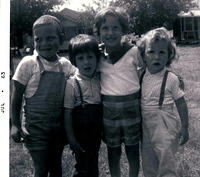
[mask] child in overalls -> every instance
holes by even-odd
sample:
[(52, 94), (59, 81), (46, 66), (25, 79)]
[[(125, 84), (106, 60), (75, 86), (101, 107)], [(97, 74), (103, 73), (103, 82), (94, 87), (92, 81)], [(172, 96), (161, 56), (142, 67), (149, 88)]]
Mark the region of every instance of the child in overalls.
[[(60, 21), (55, 17), (48, 15), (44, 15), (37, 19), (33, 25), (33, 34), (34, 38), (35, 54), (31, 56), (24, 57), (19, 64), (13, 77), (14, 88), (12, 95), (12, 121), (11, 136), (16, 142), (20, 142), (20, 139), (23, 134), (24, 139), (24, 143), (32, 158), (34, 167), (34, 177), (47, 177), (48, 173), (52, 177), (62, 177), (61, 159), (64, 145), (63, 144), (63, 136), (64, 130), (63, 123), (64, 119), (63, 114), (63, 103), (65, 84), (65, 80), (76, 71), (75, 67), (64, 57), (60, 57), (56, 54), (60, 45), (61, 45), (64, 36)], [(25, 95), (24, 118), (23, 126), (21, 128), (20, 113), (23, 95)]]
[(110, 171), (112, 177), (120, 177), (120, 168), (121, 146), (123, 142), (125, 145), (125, 153), (126, 153), (129, 165), (129, 177), (137, 177), (139, 170), (139, 145), (141, 134), (141, 122), (139, 104), (139, 92), (140, 88), (137, 70), (138, 66), (140, 63), (140, 55), (137, 47), (133, 46), (128, 43), (122, 42), (123, 37), (127, 32), (129, 23), (127, 14), (123, 12), (123, 10), (115, 7), (115, 8), (110, 7), (102, 10), (95, 16), (95, 24), (94, 26), (97, 34), (100, 40), (105, 46), (105, 57), (100, 60), (99, 68), (101, 77), (100, 81), (103, 106), (103, 139), (107, 146), (108, 156), (108, 160)]
[(70, 40), (69, 47), (69, 53), (70, 61), (78, 68), (79, 72), (68, 80), (66, 85), (65, 94), (64, 104), (65, 110), (65, 125), (69, 143), (71, 148), (75, 154), (76, 163), (75, 167), (76, 169), (74, 177), (98, 177), (98, 158), (100, 145), (101, 141), (102, 125), (102, 107), (101, 103), (100, 90), (99, 75), (97, 70), (100, 54), (98, 46), (98, 41), (94, 37), (84, 34), (80, 34)]
[[(188, 133), (188, 112), (186, 103), (184, 97), (184, 93), (180, 86), (181, 83), (178, 77), (174, 73), (170, 72), (167, 68), (175, 58), (176, 54), (176, 50), (168, 34), (168, 31), (164, 28), (158, 28), (148, 32), (141, 40), (138, 44), (142, 56), (147, 68), (142, 80), (142, 96), (141, 101), (143, 134), (142, 145), (142, 163), (144, 175), (146, 177), (177, 177), (176, 170), (175, 153), (177, 148), (178, 142), (182, 145), (188, 141), (189, 134)], [(176, 106), (181, 120), (181, 128), (179, 131), (178, 120), (175, 115), (174, 102)]]

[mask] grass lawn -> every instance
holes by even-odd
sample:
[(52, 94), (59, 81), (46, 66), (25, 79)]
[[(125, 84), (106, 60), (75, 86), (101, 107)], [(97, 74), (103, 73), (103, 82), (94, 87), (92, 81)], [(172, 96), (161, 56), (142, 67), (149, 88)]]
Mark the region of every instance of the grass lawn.
[[(176, 70), (178, 74), (184, 78), (186, 95), (185, 95), (188, 106), (190, 123), (189, 129), (190, 133), (190, 139), (186, 145), (180, 148), (176, 156), (177, 158), (177, 168), (179, 177), (200, 177), (200, 114), (200, 53), (200, 46), (178, 46), (179, 60), (173, 63), (172, 67)], [(32, 163), (29, 155), (25, 149), (24, 151), (22, 144), (17, 144), (10, 140), (10, 177), (33, 177), (33, 172)], [(73, 170), (74, 158), (69, 149), (67, 145), (64, 150), (63, 159), (63, 177), (71, 177)], [(106, 149), (105, 144), (102, 143), (102, 148), (101, 146), (100, 152), (99, 165), (100, 177), (110, 177), (109, 173), (107, 161)], [(121, 164), (122, 177), (128, 176), (128, 167), (124, 152), (121, 160)], [(142, 177), (142, 169), (140, 172), (140, 177)]]

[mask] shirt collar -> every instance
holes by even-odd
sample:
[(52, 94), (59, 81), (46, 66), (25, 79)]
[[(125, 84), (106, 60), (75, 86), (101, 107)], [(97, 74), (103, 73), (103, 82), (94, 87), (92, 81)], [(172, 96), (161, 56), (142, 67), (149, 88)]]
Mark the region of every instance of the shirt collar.
[(51, 64), (57, 63), (60, 58), (61, 57), (57, 55), (56, 54), (57, 58), (55, 61), (51, 62), (47, 61), (45, 58), (38, 54), (39, 53), (35, 50), (34, 49), (34, 54), (33, 55), (37, 57), (39, 57), (39, 59), (41, 59), (46, 63), (53, 63)]
[(85, 80), (89, 80), (98, 79), (99, 77), (99, 72), (96, 72), (92, 78), (85, 76), (80, 73), (78, 69), (77, 70), (76, 74), (78, 78)]
[(164, 76), (164, 74), (167, 68), (165, 66), (164, 69), (163, 68), (160, 72), (153, 74), (151, 74), (148, 69), (149, 68), (146, 68), (146, 72), (145, 75), (149, 76), (147, 75), (158, 76)]
[(127, 51), (131, 49), (133, 46), (131, 45), (129, 45), (125, 43), (122, 44), (122, 42), (119, 48), (119, 49), (114, 52), (111, 52), (109, 55), (106, 51), (106, 47), (103, 52), (104, 60), (105, 60), (109, 63), (115, 64), (117, 62), (125, 55)]

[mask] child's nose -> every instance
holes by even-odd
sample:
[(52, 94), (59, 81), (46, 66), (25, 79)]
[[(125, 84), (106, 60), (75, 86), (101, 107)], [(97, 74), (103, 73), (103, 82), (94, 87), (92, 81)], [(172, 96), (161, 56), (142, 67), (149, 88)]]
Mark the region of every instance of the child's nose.
[(159, 58), (159, 54), (157, 53), (155, 53), (154, 57), (157, 61)]
[(113, 34), (113, 30), (114, 29), (110, 28), (109, 27), (108, 34)]
[(45, 39), (41, 41), (41, 45), (46, 45), (48, 42), (49, 41)]
[(88, 64), (89, 63), (88, 58), (84, 58), (84, 64)]

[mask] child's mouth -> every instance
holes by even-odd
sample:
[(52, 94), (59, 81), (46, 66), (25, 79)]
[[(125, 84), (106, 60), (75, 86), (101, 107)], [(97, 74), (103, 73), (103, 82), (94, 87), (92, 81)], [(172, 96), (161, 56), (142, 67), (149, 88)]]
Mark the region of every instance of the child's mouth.
[(159, 63), (155, 63), (152, 65), (158, 66), (161, 64)]
[(86, 67), (83, 69), (87, 72), (91, 71), (91, 67)]

